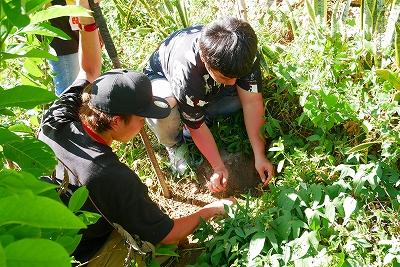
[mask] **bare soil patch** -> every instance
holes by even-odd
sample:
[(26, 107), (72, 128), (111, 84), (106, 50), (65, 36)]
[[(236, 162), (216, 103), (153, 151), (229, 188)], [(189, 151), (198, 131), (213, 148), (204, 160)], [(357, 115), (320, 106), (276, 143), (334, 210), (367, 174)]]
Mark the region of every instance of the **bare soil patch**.
[[(151, 196), (170, 217), (177, 218), (188, 215), (194, 212), (205, 205), (222, 198), (233, 196), (238, 197), (249, 192), (253, 195), (258, 193), (257, 188), (260, 184), (260, 179), (254, 167), (254, 158), (238, 153), (231, 154), (224, 151), (220, 151), (221, 155), (230, 174), (227, 190), (223, 193), (211, 193), (206, 186), (208, 179), (212, 173), (212, 168), (207, 162), (203, 162), (196, 170), (197, 181), (186, 179), (177, 180), (169, 179), (169, 185), (172, 197), (168, 199), (162, 196), (161, 190), (153, 187), (154, 191), (150, 192)], [(190, 265), (195, 263), (197, 259), (204, 249), (190, 235), (187, 240), (179, 244), (177, 253), (181, 256), (169, 262), (165, 266), (177, 267)]]

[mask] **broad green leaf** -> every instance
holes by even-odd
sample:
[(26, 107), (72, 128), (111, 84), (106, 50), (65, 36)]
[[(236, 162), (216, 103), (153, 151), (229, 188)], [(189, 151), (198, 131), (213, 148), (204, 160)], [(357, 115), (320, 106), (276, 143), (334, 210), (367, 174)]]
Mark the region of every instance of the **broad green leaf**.
[(0, 56), (2, 60), (6, 60), (25, 57), (28, 58), (43, 58), (51, 60), (57, 61), (58, 59), (55, 55), (51, 54), (47, 51), (35, 48), (32, 49), (28, 51), (23, 50), (17, 51), (17, 53), (4, 52), (0, 52)]
[(157, 247), (156, 246), (155, 252), (155, 256), (162, 255), (170, 256), (174, 256), (178, 257), (179, 255), (175, 252), (177, 248), (177, 245), (175, 244), (171, 244), (169, 245), (161, 245)]
[(278, 251), (278, 243), (276, 238), (275, 233), (272, 229), (268, 229), (265, 233), (266, 236), (270, 242), (273, 248), (277, 253)]
[[(29, 73), (29, 76), (33, 76), (39, 78), (43, 77), (45, 75), (40, 67), (40, 62), (37, 62), (37, 59), (31, 58), (26, 58), (23, 65), (24, 69)], [(24, 82), (22, 82), (26, 85), (29, 85)]]
[(30, 134), (34, 134), (33, 130), (28, 125), (24, 124), (14, 124), (7, 128), (11, 131), (13, 132), (17, 132)]
[(57, 163), (54, 153), (48, 145), (41, 141), (31, 137), (27, 137), (20, 141), (9, 142), (9, 143), (3, 145), (4, 153), (5, 157), (17, 163), (22, 170), (33, 174), (37, 176), (44, 175), (48, 175), (52, 173)]
[(316, 134), (312, 135), (308, 137), (307, 138), (308, 141), (317, 141), (321, 140), (321, 136), (320, 136)]
[(79, 244), (82, 238), (82, 235), (75, 235), (71, 236), (65, 235), (61, 235), (63, 236), (59, 236), (55, 241), (61, 245), (67, 250), (68, 254), (72, 254), (73, 252)]
[(21, 3), (20, 1), (1, 1), (0, 6), (1, 4), (1, 8), (7, 16), (7, 20), (17, 27), (21, 28), (29, 24), (30, 22), (29, 16), (22, 14)]
[(10, 229), (8, 229), (7, 233), (13, 236), (17, 240), (25, 238), (40, 238), (42, 232), (40, 228), (30, 226), (26, 225), (16, 225), (16, 226)]
[(36, 11), (41, 8), (45, 5), (51, 2), (51, 0), (30, 0), (25, 3), (25, 10), (27, 14), (29, 14), (35, 11)]
[(85, 224), (66, 207), (62, 204), (46, 197), (37, 196), (27, 194), (23, 195), (14, 195), (0, 199), (0, 225), (21, 224), (44, 228), (54, 228), (77, 229), (86, 228)]
[(287, 190), (285, 190), (279, 195), (277, 205), (283, 209), (288, 211), (292, 210), (295, 203), (298, 197), (298, 195)]
[(383, 79), (388, 81), (392, 86), (398, 90), (400, 90), (400, 75), (397, 73), (387, 69), (377, 69), (376, 72), (377, 75)]
[(40, 24), (32, 24), (24, 28), (21, 32), (31, 34), (33, 34), (45, 36), (55, 37), (59, 38), (63, 40), (68, 40), (72, 38), (67, 34), (61, 30), (53, 26), (50, 23), (44, 22)]
[(31, 109), (38, 105), (48, 103), (57, 99), (54, 93), (42, 88), (38, 87), (24, 85), (20, 85), (8, 90), (0, 91), (0, 108), (7, 107), (19, 107), (27, 109)]
[(88, 225), (93, 224), (97, 222), (100, 217), (101, 219), (101, 215), (93, 212), (83, 211), (82, 212), (79, 216), (85, 225)]
[(7, 267), (20, 267), (24, 266), (35, 267), (71, 267), (71, 260), (68, 254), (64, 248), (59, 244), (55, 242), (49, 240), (43, 239), (24, 239), (13, 243), (9, 245), (4, 249), (6, 256)]
[(296, 260), (301, 258), (305, 256), (307, 253), (310, 247), (310, 245), (308, 241), (308, 232), (304, 232), (302, 236), (294, 240), (293, 244), (291, 260)]
[(1, 242), (0, 243), (0, 267), (6, 267), (6, 261), (5, 252)]
[(351, 196), (347, 196), (344, 200), (343, 205), (345, 215), (343, 224), (346, 225), (351, 215), (355, 210), (357, 205), (357, 201), (352, 197)]
[(4, 108), (0, 108), (0, 113), (1, 115), (10, 116), (15, 116), (15, 115), (11, 110)]
[(308, 228), (306, 223), (300, 220), (293, 220), (289, 222), (292, 229), (293, 238), (298, 238), (300, 236), (301, 228), (306, 229)]
[(352, 169), (350, 165), (347, 165), (341, 164), (337, 166), (334, 171), (340, 171), (341, 173), (339, 180), (344, 179), (342, 178), (349, 177), (354, 178), (356, 174), (355, 170)]
[(5, 169), (0, 172), (0, 185), (5, 188), (13, 194), (17, 194), (23, 191), (30, 191), (34, 194), (40, 194), (47, 191), (57, 188), (57, 186), (53, 184), (42, 181), (36, 178), (31, 174), (26, 172), (22, 172), (14, 170)]
[(335, 210), (335, 206), (333, 202), (330, 199), (328, 195), (325, 195), (325, 199), (324, 203), (325, 209), (325, 216), (331, 224), (332, 223), (333, 223), (335, 219), (336, 212)]
[(313, 209), (307, 208), (304, 212), (307, 218), (308, 224), (310, 229), (315, 231), (319, 229), (320, 227), (320, 216), (318, 211)]
[[(6, 128), (0, 126), (0, 145), (2, 145), (10, 142), (17, 141), (23, 140), (19, 137), (19, 136), (15, 134)], [(0, 93), (1, 95), (1, 91)]]
[(250, 241), (249, 248), (249, 256), (248, 261), (252, 261), (254, 258), (258, 256), (263, 249), (265, 242), (266, 234), (261, 232), (254, 234)]
[(289, 237), (291, 228), (290, 223), (291, 217), (292, 217), (289, 212), (284, 212), (284, 214), (276, 219), (275, 219), (273, 223), (275, 226), (278, 234), (281, 239), (285, 240)]
[(77, 211), (83, 206), (87, 199), (89, 195), (89, 192), (85, 186), (82, 186), (74, 192), (70, 199), (68, 204), (68, 208), (73, 212), (75, 212)]
[(34, 14), (31, 18), (31, 23), (34, 24), (45, 21), (55, 18), (65, 16), (73, 16), (90, 17), (90, 11), (82, 7), (78, 6), (66, 5), (68, 6), (53, 5), (55, 6), (51, 6), (45, 10), (40, 11)]
[(244, 238), (245, 238), (245, 236), (244, 232), (241, 228), (237, 227), (234, 229), (234, 230), (237, 235), (238, 236)]

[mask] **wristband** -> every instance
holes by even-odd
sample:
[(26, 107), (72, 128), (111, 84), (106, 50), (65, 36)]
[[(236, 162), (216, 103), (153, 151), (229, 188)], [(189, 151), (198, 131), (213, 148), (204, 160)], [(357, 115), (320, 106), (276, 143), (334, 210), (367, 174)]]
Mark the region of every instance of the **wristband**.
[(98, 27), (96, 23), (94, 22), (95, 23), (84, 25), (83, 25), (79, 23), (78, 25), (80, 30), (83, 31), (87, 32), (91, 32), (97, 29)]

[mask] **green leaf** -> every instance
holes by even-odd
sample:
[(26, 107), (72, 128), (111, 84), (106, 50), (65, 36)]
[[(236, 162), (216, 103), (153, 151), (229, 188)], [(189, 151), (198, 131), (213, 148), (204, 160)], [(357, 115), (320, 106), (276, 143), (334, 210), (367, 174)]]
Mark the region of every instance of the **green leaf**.
[(361, 151), (366, 150), (371, 146), (375, 144), (378, 144), (382, 142), (375, 141), (373, 142), (368, 142), (360, 144), (352, 148), (347, 152), (348, 154), (355, 153)]
[(253, 260), (254, 258), (258, 256), (263, 249), (265, 241), (266, 235), (265, 233), (260, 232), (255, 234), (254, 234), (250, 241), (249, 248), (249, 256), (248, 260), (249, 262)]
[(77, 229), (86, 228), (85, 224), (62, 204), (54, 200), (44, 197), (26, 194), (24, 195), (14, 195), (0, 199), (0, 225), (21, 224), (44, 228), (54, 228)]
[(30, 134), (34, 134), (33, 130), (28, 125), (19, 123), (20, 124), (16, 124), (9, 126), (11, 127), (8, 127), (9, 130), (13, 132), (17, 132)]
[(69, 5), (65, 6), (56, 5), (52, 6), (51, 6), (45, 10), (40, 11), (35, 14), (31, 17), (31, 23), (34, 24), (45, 21), (55, 18), (65, 16), (73, 16), (90, 17), (90, 11), (82, 7), (78, 6), (73, 6)]
[(19, 141), (22, 140), (19, 136), (15, 134), (6, 128), (0, 126), (0, 145), (2, 145), (11, 142), (15, 141)]
[(276, 238), (275, 233), (272, 229), (268, 229), (265, 233), (266, 236), (270, 242), (273, 248), (277, 253), (278, 251), (278, 243)]
[(25, 238), (40, 238), (42, 232), (40, 228), (24, 225), (16, 225), (16, 226), (10, 229), (8, 229), (7, 233), (11, 235), (17, 240)]
[(170, 244), (168, 245), (161, 245), (156, 247), (155, 252), (155, 256), (161, 256), (159, 255), (168, 256), (174, 256), (178, 257), (179, 255), (175, 252), (177, 248), (177, 245), (175, 244)]
[(0, 267), (6, 267), (6, 261), (5, 252), (3, 248), (1, 241), (0, 244)]
[(75, 212), (77, 211), (83, 206), (87, 199), (89, 195), (89, 191), (87, 190), (86, 186), (82, 186), (75, 191), (71, 197), (68, 204), (68, 208), (73, 212)]
[(346, 225), (351, 215), (355, 210), (357, 205), (357, 201), (352, 197), (351, 196), (347, 196), (344, 201), (343, 204), (344, 211), (345, 215), (343, 224)]
[(389, 82), (392, 86), (398, 90), (400, 90), (400, 78), (399, 74), (390, 70), (386, 69), (377, 69), (376, 72), (377, 75), (383, 79)]
[(29, 16), (22, 14), (21, 3), (20, 1), (1, 1), (1, 8), (7, 16), (7, 20), (12, 24), (19, 28), (21, 28), (29, 24), (30, 22)]
[(24, 61), (23, 66), (24, 68), (31, 77), (33, 76), (39, 78), (43, 77), (45, 75), (42, 70), (38, 64), (40, 64), (40, 62), (36, 62), (39, 60), (32, 58), (26, 58)]
[(79, 219), (80, 217), (82, 221), (83, 221), (85, 225), (88, 225), (93, 224), (97, 222), (100, 217), (101, 219), (101, 215), (93, 212), (83, 211), (82, 210), (82, 214), (79, 215)]
[(17, 163), (22, 170), (29, 172), (37, 176), (44, 175), (48, 175), (52, 173), (57, 163), (54, 153), (48, 145), (41, 141), (31, 137), (27, 137), (20, 141), (15, 141), (7, 143), (3, 145), (4, 153), (5, 157)]
[(315, 134), (313, 135), (312, 135), (308, 137), (307, 138), (308, 141), (317, 141), (321, 140), (321, 137), (319, 135)]
[(36, 11), (41, 8), (45, 5), (51, 2), (51, 0), (30, 0), (25, 3), (25, 10), (27, 14), (29, 14), (35, 11)]
[(71, 38), (70, 36), (61, 30), (53, 26), (49, 23), (47, 22), (43, 22), (43, 23), (36, 25), (37, 24), (32, 25), (32, 24), (24, 28), (21, 32), (31, 34), (54, 37), (59, 38), (63, 40), (70, 40)]
[(19, 107), (27, 109), (31, 109), (38, 105), (48, 103), (57, 99), (54, 93), (42, 88), (38, 87), (31, 86), (25, 85), (20, 85), (8, 90), (0, 91), (0, 108), (7, 107)]
[(308, 224), (310, 229), (313, 230), (318, 230), (320, 227), (320, 215), (318, 211), (313, 209), (307, 208), (304, 212), (307, 218)]
[(82, 238), (82, 235), (75, 235), (71, 236), (65, 235), (61, 235), (63, 236), (59, 236), (55, 241), (61, 245), (67, 250), (68, 254), (72, 254), (73, 252), (79, 244)]
[(55, 242), (49, 240), (43, 239), (25, 239), (12, 243), (4, 249), (6, 256), (7, 267), (20, 267), (24, 266), (35, 267), (71, 267), (71, 260), (68, 254), (63, 247), (59, 244)]
[(26, 50), (22, 49), (18, 51), (15, 52), (17, 53), (4, 52), (0, 52), (0, 58), (2, 58), (2, 60), (6, 60), (11, 59), (26, 57), (27, 58), (42, 58), (57, 61), (58, 59), (55, 55), (51, 54), (47, 51), (35, 48), (32, 49), (26, 52)]
[(336, 212), (334, 203), (331, 201), (328, 195), (325, 195), (325, 199), (324, 203), (325, 207), (325, 214), (324, 214), (326, 218), (327, 218), (330, 223), (333, 223), (335, 219)]
[(0, 108), (0, 114), (2, 115), (11, 116), (15, 116), (15, 115), (11, 110), (3, 108)]
[(0, 171), (0, 186), (7, 189), (10, 193), (17, 194), (23, 191), (30, 191), (34, 194), (40, 194), (47, 191), (57, 188), (57, 186), (53, 184), (41, 181), (36, 178), (31, 174), (26, 172), (19, 172), (15, 170), (3, 169), (5, 170)]
[(238, 236), (244, 238), (245, 238), (245, 236), (244, 232), (241, 228), (237, 227), (234, 229), (234, 230), (237, 235)]

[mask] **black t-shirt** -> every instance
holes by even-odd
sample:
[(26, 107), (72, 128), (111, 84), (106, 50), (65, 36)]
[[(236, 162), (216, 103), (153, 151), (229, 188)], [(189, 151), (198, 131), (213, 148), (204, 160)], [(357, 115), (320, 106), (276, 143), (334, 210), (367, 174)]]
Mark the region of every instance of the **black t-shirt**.
[[(219, 98), (222, 94), (222, 91), (236, 86), (225, 86), (214, 81), (207, 71), (200, 57), (198, 40), (203, 26), (196, 26), (177, 31), (168, 37), (151, 56), (148, 64), (143, 71), (150, 79), (165, 78), (170, 82), (174, 96), (177, 100), (182, 120), (187, 125), (192, 128), (199, 128), (205, 119), (205, 106), (210, 102)], [(253, 65), (251, 72), (245, 76), (237, 79), (236, 85), (245, 90), (257, 93), (261, 87), (261, 76), (259, 58), (257, 57)]]
[[(79, 48), (79, 35), (78, 31), (73, 31), (71, 28), (68, 16), (58, 17), (50, 20), (51, 25), (60, 29), (70, 36), (71, 40), (63, 40), (59, 38), (54, 38), (50, 44), (50, 45), (56, 52), (57, 56), (67, 55), (77, 53)], [(51, 5), (66, 5), (66, 0), (53, 0)]]
[[(93, 140), (85, 131), (78, 116), (78, 111), (81, 104), (81, 93), (88, 82), (83, 80), (76, 80), (47, 111), (43, 118), (39, 138), (51, 147), (59, 160), (56, 172), (57, 179), (62, 180), (64, 176), (64, 163), (72, 172), (68, 172), (69, 182), (72, 186), (86, 185), (92, 198), (96, 205), (109, 220), (120, 225), (133, 236), (137, 235), (142, 239), (154, 244), (158, 243), (169, 233), (173, 226), (173, 220), (163, 213), (155, 203), (149, 198), (147, 187), (142, 183), (137, 175), (127, 166), (119, 161), (117, 156), (110, 147)], [(102, 217), (96, 224), (90, 225), (83, 232), (83, 238), (73, 255), (79, 260), (87, 260), (94, 255), (104, 243), (114, 228)], [(98, 212), (89, 200), (85, 203), (84, 210)]]

